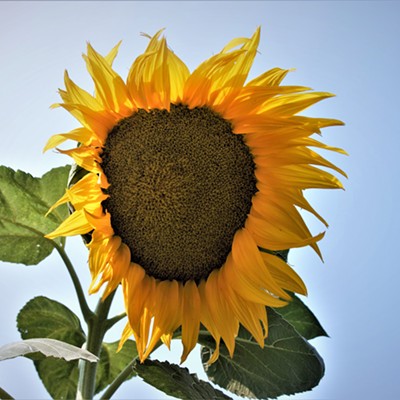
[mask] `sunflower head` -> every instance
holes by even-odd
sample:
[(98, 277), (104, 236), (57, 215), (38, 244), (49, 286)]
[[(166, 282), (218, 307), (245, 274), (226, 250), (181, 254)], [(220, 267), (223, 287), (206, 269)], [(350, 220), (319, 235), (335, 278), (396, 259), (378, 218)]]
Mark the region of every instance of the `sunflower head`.
[(159, 340), (168, 345), (179, 327), (183, 345), (182, 362), (197, 343), (200, 324), (215, 338), (216, 349), (209, 362), (217, 360), (221, 338), (232, 356), (240, 323), (262, 347), (268, 331), (266, 307), (282, 307), (290, 300), (289, 292), (306, 294), (305, 285), (293, 269), (274, 252), (309, 245), (320, 255), (317, 243), (324, 234), (312, 236), (298, 209), (305, 209), (327, 224), (304, 197), (304, 190), (310, 188), (342, 188), (341, 182), (326, 169), (331, 169), (345, 175), (341, 170), (313, 150), (319, 148), (345, 153), (340, 149), (330, 147), (311, 137), (323, 127), (343, 124), (338, 120), (297, 115), (307, 107), (333, 95), (299, 86), (282, 86), (281, 82), (289, 71), (275, 68), (247, 82), (247, 77), (257, 51), (260, 33), (258, 28), (252, 37), (234, 39), (217, 54), (205, 61), (192, 72), (168, 47), (161, 31), (151, 38), (147, 50), (132, 63), (126, 82), (111, 68), (120, 44), (103, 57), (89, 45), (84, 59), (95, 86), (94, 96), (79, 87), (65, 73), (65, 90), (59, 90), (63, 102), (59, 104), (77, 118), (82, 126), (70, 132), (52, 136), (44, 149), (54, 148), (69, 139), (79, 142), (77, 147), (59, 152), (69, 155), (84, 172), (53, 207), (68, 201), (73, 207), (73, 213), (49, 237), (90, 234), (89, 265), (92, 278), (90, 293), (96, 292), (105, 284), (104, 298), (122, 283), (128, 322), (122, 336), (121, 345), (133, 334), (142, 362), (150, 354)]

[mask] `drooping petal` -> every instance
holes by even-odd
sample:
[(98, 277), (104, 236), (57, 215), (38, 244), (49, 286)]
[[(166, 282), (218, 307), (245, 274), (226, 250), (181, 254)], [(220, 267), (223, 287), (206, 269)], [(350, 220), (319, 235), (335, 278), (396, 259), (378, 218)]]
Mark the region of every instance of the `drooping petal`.
[(200, 318), (201, 322), (207, 330), (212, 336), (214, 338), (216, 347), (209, 360), (208, 359), (208, 364), (211, 364), (217, 360), (219, 356), (219, 351), (220, 345), (221, 335), (216, 326), (214, 325), (212, 316), (209, 309), (209, 305), (207, 301), (206, 286), (206, 281), (202, 280), (198, 286), (201, 302)]
[(174, 332), (181, 323), (181, 315), (180, 308), (182, 303), (181, 292), (181, 288), (177, 281), (161, 281), (157, 282), (157, 286), (154, 295), (155, 295), (153, 307), (150, 311), (153, 316), (154, 316), (153, 325), (151, 336), (145, 352), (143, 356), (144, 360), (151, 353), (160, 338), (164, 335), (168, 335)]
[(205, 293), (209, 314), (212, 322), (224, 341), (224, 342), (232, 358), (235, 346), (235, 339), (237, 335), (239, 327), (239, 321), (229, 307), (226, 298), (221, 295), (219, 279), (220, 270), (213, 270), (207, 279), (205, 286)]
[(91, 225), (87, 220), (84, 210), (76, 211), (60, 224), (57, 229), (50, 233), (44, 236), (49, 239), (53, 239), (60, 236), (69, 236), (80, 235), (85, 234), (89, 232), (93, 229)]
[(261, 255), (264, 260), (264, 262), (277, 284), (283, 288), (290, 291), (304, 295), (307, 295), (307, 291), (306, 287), (304, 283), (297, 273), (285, 262), (279, 257), (265, 252), (261, 252)]
[(182, 342), (184, 349), (181, 358), (181, 363), (185, 361), (188, 355), (197, 343), (200, 326), (200, 315), (201, 301), (197, 286), (194, 281), (187, 281), (183, 287), (182, 292)]
[(107, 276), (107, 286), (102, 296), (103, 301), (109, 294), (114, 291), (121, 282), (124, 276), (126, 276), (130, 265), (131, 257), (131, 253), (129, 248), (126, 244), (122, 243), (121, 244), (115, 253), (114, 253), (109, 262), (110, 266), (109, 271), (109, 276)]
[(100, 169), (99, 163), (101, 162), (101, 158), (99, 154), (99, 149), (94, 148), (90, 146), (82, 146), (68, 150), (64, 150), (58, 149), (60, 153), (67, 155), (73, 158), (76, 163), (77, 164), (84, 169), (88, 171), (96, 174), (101, 172), (101, 167)]
[(232, 257), (236, 272), (244, 278), (248, 283), (256, 288), (261, 288), (266, 290), (270, 293), (280, 297), (283, 299), (290, 299), (290, 297), (274, 280), (264, 263), (256, 243), (247, 229), (244, 228), (237, 231), (234, 238), (232, 246)]
[(85, 145), (93, 145), (97, 146), (102, 144), (100, 142), (94, 143), (93, 133), (85, 128), (77, 128), (67, 133), (59, 134), (54, 135), (50, 137), (43, 150), (44, 153), (49, 150), (58, 146), (67, 140), (74, 140)]

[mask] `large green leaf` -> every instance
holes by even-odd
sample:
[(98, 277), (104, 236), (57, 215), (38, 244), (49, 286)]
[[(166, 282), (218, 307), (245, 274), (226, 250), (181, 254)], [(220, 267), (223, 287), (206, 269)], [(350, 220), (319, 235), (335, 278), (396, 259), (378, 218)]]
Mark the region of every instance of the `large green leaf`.
[[(55, 229), (68, 215), (67, 205), (61, 206), (48, 216), (44, 217), (51, 206), (64, 194), (70, 168), (69, 166), (55, 168), (48, 172), (41, 178), (36, 178), (27, 173), (20, 171), (16, 171), (4, 166), (0, 166), (0, 260), (28, 265), (36, 265), (50, 254), (54, 248), (51, 241), (43, 236)], [(55, 239), (59, 243), (63, 243), (63, 239)]]
[(297, 393), (309, 390), (316, 386), (324, 374), (324, 364), (322, 359), (314, 348), (287, 322), (277, 313), (272, 309), (268, 309), (269, 333), (263, 349), (253, 340), (251, 335), (243, 328), (239, 329), (234, 356), (232, 360), (225, 346), (221, 345), (220, 356), (216, 362), (210, 365), (206, 363), (210, 359), (211, 349), (215, 348), (214, 341), (208, 332), (200, 331), (199, 342), (204, 346), (202, 350), (202, 358), (205, 370), (211, 381), (228, 390), (238, 395), (253, 398), (275, 398), (280, 395)]
[[(21, 310), (17, 318), (18, 328), (23, 339), (38, 338), (52, 338), (80, 347), (84, 344), (86, 338), (78, 318), (72, 311), (60, 303), (45, 297), (41, 296), (30, 300)], [(34, 362), (40, 378), (52, 398), (61, 399), (75, 398), (79, 373), (78, 368), (78, 362), (59, 359), (39, 357), (33, 357)], [(103, 343), (98, 366), (96, 380), (96, 393), (102, 390), (112, 382), (117, 376), (137, 355), (136, 346), (132, 340), (128, 340), (117, 354), (118, 342), (108, 343)], [(136, 372), (132, 372), (126, 379), (127, 380), (134, 376)]]
[[(124, 345), (122, 349), (117, 353), (119, 341), (111, 343), (103, 343), (100, 359), (97, 372), (95, 393), (98, 393), (111, 383), (128, 364), (132, 362), (133, 359), (137, 357), (137, 352), (135, 342), (129, 339)], [(127, 376), (126, 380), (130, 379), (136, 375), (133, 367), (131, 373)]]
[(202, 399), (230, 399), (230, 398), (207, 382), (202, 381), (194, 374), (190, 374), (188, 369), (177, 366), (166, 361), (162, 362), (158, 361), (146, 360), (143, 364), (137, 363), (135, 369), (138, 375), (146, 382), (169, 395), (181, 399), (199, 400)]
[(328, 336), (328, 335), (312, 312), (296, 295), (292, 295), (292, 301), (285, 307), (273, 309), (296, 329), (298, 333), (308, 340), (321, 336)]
[[(82, 346), (86, 339), (79, 320), (77, 316), (70, 310), (62, 304), (46, 297), (40, 296), (31, 300), (22, 308), (17, 317), (17, 325), (23, 339), (38, 338), (53, 338), (73, 345), (78, 347)], [(51, 397), (57, 399), (64, 399), (75, 398), (78, 378), (78, 361), (72, 361), (68, 362), (62, 359), (46, 358), (41, 357), (33, 359), (39, 376)]]

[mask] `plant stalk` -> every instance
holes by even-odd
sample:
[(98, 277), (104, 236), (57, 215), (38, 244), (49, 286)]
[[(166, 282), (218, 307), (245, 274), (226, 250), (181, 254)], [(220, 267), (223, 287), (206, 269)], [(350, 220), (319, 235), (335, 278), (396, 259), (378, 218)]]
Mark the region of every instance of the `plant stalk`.
[(83, 316), (86, 323), (92, 319), (94, 314), (90, 309), (88, 305), (80, 282), (72, 263), (69, 258), (63, 247), (53, 240), (50, 241), (59, 254), (63, 261), (67, 269), (73, 283), (78, 299), (81, 311)]
[[(104, 336), (107, 330), (107, 318), (115, 292), (114, 290), (104, 301), (100, 300), (92, 317), (88, 322), (88, 335), (86, 345), (86, 349), (96, 356), (100, 357), (101, 350)], [(79, 377), (76, 400), (92, 400), (95, 392), (96, 379), (96, 375), (98, 363), (92, 363), (85, 360), (80, 360), (79, 365)]]

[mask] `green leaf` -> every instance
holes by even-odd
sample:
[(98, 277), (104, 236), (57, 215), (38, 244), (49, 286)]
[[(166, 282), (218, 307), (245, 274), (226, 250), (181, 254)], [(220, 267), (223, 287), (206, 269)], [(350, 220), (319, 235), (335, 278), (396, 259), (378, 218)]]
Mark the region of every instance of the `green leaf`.
[[(38, 338), (53, 338), (73, 345), (78, 347), (82, 346), (86, 339), (79, 320), (77, 316), (70, 310), (62, 304), (46, 297), (40, 296), (31, 300), (22, 308), (17, 317), (17, 325), (23, 339)], [(61, 359), (47, 358), (34, 359), (34, 363), (40, 378), (52, 398), (61, 399), (75, 398), (78, 378), (78, 361), (72, 361), (68, 362)]]
[(286, 262), (287, 262), (290, 249), (273, 251), (259, 247), (259, 251), (278, 256)]
[(67, 361), (82, 359), (92, 362), (97, 362), (98, 358), (88, 351), (55, 339), (40, 338), (36, 339), (29, 339), (5, 345), (0, 348), (0, 361), (39, 352), (40, 353), (47, 357), (63, 358)]
[(199, 341), (203, 346), (202, 353), (203, 364), (206, 372), (211, 381), (228, 390), (238, 395), (253, 398), (275, 398), (280, 395), (297, 393), (309, 390), (316, 386), (324, 374), (324, 364), (322, 359), (314, 348), (287, 322), (277, 313), (272, 309), (268, 309), (269, 333), (263, 349), (253, 340), (251, 334), (241, 327), (236, 341), (235, 356), (231, 359), (225, 345), (221, 345), (220, 355), (217, 361), (211, 365), (207, 364), (211, 353), (211, 349), (215, 348), (214, 341), (209, 333), (201, 330)]
[(23, 339), (38, 338), (52, 338), (80, 347), (85, 341), (85, 335), (83, 331), (78, 317), (72, 311), (62, 304), (43, 296), (38, 296), (28, 302), (20, 311), (17, 317), (17, 325)]
[[(97, 371), (95, 394), (101, 391), (113, 381), (119, 374), (133, 359), (137, 357), (137, 352), (135, 342), (129, 339), (124, 345), (122, 349), (117, 353), (119, 341), (111, 343), (103, 343), (100, 356), (100, 360)], [(126, 380), (130, 379), (136, 375), (135, 371), (132, 368), (132, 372), (127, 376)]]
[[(56, 168), (44, 174), (42, 178), (36, 178), (27, 173), (20, 171), (16, 171), (4, 166), (0, 166), (0, 238), (1, 242), (0, 253), (0, 260), (15, 263), (21, 263), (27, 265), (36, 265), (50, 254), (54, 248), (51, 241), (43, 236), (55, 229), (68, 215), (67, 205), (60, 206), (46, 218), (45, 215), (51, 206), (64, 194), (67, 183), (70, 166)], [(64, 243), (64, 239), (56, 239), (56, 243)]]
[(143, 364), (137, 363), (135, 367), (137, 374), (147, 383), (162, 391), (168, 395), (181, 399), (189, 399), (193, 400), (208, 399), (230, 399), (230, 398), (207, 382), (202, 381), (194, 374), (190, 374), (188, 368), (182, 368), (176, 365), (165, 362), (146, 360)]
[(311, 311), (296, 295), (292, 295), (292, 300), (287, 306), (280, 308), (273, 309), (279, 314), (296, 329), (298, 333), (308, 340), (321, 336), (328, 336), (328, 335), (319, 322), (315, 316)]
[(74, 399), (76, 395), (78, 378), (79, 378), (78, 361), (72, 361), (68, 362), (60, 359), (45, 358), (34, 362), (40, 378), (47, 391), (53, 399)]

